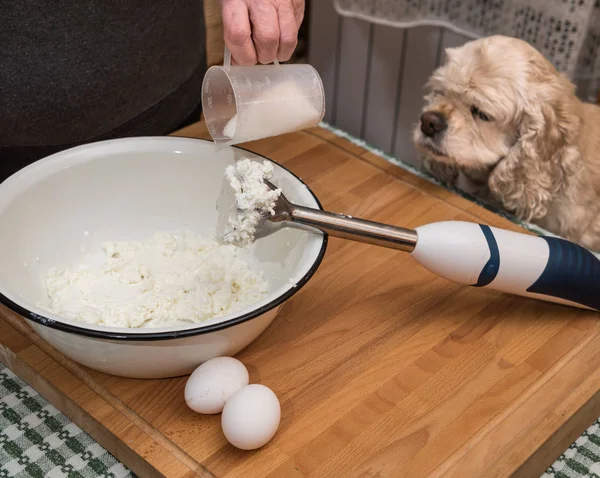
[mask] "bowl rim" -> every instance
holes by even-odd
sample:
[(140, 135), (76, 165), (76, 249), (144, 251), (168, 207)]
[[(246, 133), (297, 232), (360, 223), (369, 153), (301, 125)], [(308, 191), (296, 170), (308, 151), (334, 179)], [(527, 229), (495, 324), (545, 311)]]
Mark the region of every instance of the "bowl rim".
[[(191, 337), (220, 331), (246, 322), (256, 318), (280, 306), (301, 290), (314, 275), (319, 268), (324, 258), (328, 244), (328, 234), (323, 231), (321, 248), (316, 258), (307, 273), (291, 288), (259, 308), (225, 321), (198, 327), (180, 330), (157, 332), (140, 332), (138, 328), (136, 333), (114, 332), (107, 330), (95, 330), (60, 322), (31, 311), (0, 293), (0, 303), (24, 318), (42, 326), (71, 334), (98, 339), (116, 341), (138, 342), (157, 341)], [(286, 167), (275, 161), (249, 149), (236, 145), (231, 147), (247, 152), (274, 163), (291, 175), (303, 185), (314, 199), (319, 209), (323, 210), (322, 204), (309, 186), (299, 177)], [(134, 137), (91, 142), (86, 145), (108, 142), (123, 141), (130, 141), (137, 138)], [(204, 139), (188, 137), (184, 139), (211, 143), (212, 141)], [(183, 139), (181, 137), (164, 136), (160, 138)], [(150, 139), (147, 137), (141, 137), (137, 139)], [(77, 146), (64, 151), (81, 147)]]

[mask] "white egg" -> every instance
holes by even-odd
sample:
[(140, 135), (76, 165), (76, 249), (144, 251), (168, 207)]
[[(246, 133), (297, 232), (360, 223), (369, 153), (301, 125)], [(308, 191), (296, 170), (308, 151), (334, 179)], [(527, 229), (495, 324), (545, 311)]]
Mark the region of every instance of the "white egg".
[(249, 375), (245, 366), (239, 361), (230, 357), (217, 357), (202, 364), (193, 372), (186, 383), (185, 392), (185, 401), (192, 410), (204, 414), (216, 414), (221, 412), (228, 399), (239, 390), (249, 384)]
[(261, 447), (270, 441), (275, 434), (279, 426), (281, 413), (280, 404), (278, 399), (274, 392), (264, 385), (254, 384), (244, 387), (235, 393), (226, 403), (221, 418), (222, 430), (227, 440), (236, 447), (243, 450), (253, 450)]

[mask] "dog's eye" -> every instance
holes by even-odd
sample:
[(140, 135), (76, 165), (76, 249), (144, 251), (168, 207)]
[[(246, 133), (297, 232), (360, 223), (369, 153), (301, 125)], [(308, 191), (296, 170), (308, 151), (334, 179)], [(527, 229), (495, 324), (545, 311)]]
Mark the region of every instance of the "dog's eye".
[(474, 118), (478, 118), (482, 120), (483, 121), (491, 121), (491, 118), (486, 114), (480, 110), (475, 106), (471, 106), (471, 107), (470, 111)]

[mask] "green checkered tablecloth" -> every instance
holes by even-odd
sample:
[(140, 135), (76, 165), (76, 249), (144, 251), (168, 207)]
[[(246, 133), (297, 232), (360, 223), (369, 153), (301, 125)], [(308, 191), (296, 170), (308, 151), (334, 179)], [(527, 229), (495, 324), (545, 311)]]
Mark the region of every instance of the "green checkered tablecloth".
[(557, 460), (541, 478), (600, 478), (600, 420), (597, 420), (594, 424), (587, 429)]
[[(100, 477), (123, 478), (136, 478), (125, 466), (121, 464), (103, 448), (4, 366), (0, 363), (0, 478), (14, 477), (19, 478), (33, 477), (48, 478), (96, 478)], [(600, 421), (596, 421), (549, 469), (541, 478), (600, 478)]]
[(33, 477), (46, 478), (95, 478), (99, 477), (114, 478), (135, 477), (132, 473), (89, 436), (45, 400), (35, 391), (0, 363), (0, 478), (14, 477), (19, 478)]

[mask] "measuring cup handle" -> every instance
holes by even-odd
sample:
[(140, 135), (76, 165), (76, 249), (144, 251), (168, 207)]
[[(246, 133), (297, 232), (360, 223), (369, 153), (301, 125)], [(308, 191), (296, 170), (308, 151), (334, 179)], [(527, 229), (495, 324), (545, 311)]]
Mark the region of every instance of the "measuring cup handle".
[(227, 46), (225, 44), (224, 51), (224, 53), (223, 68), (228, 71), (231, 65), (231, 53)]
[[(224, 51), (224, 53), (223, 68), (228, 71), (231, 65), (231, 53), (227, 46), (225, 44)], [(275, 59), (274, 62), (275, 65), (279, 65), (279, 63), (277, 59)]]

